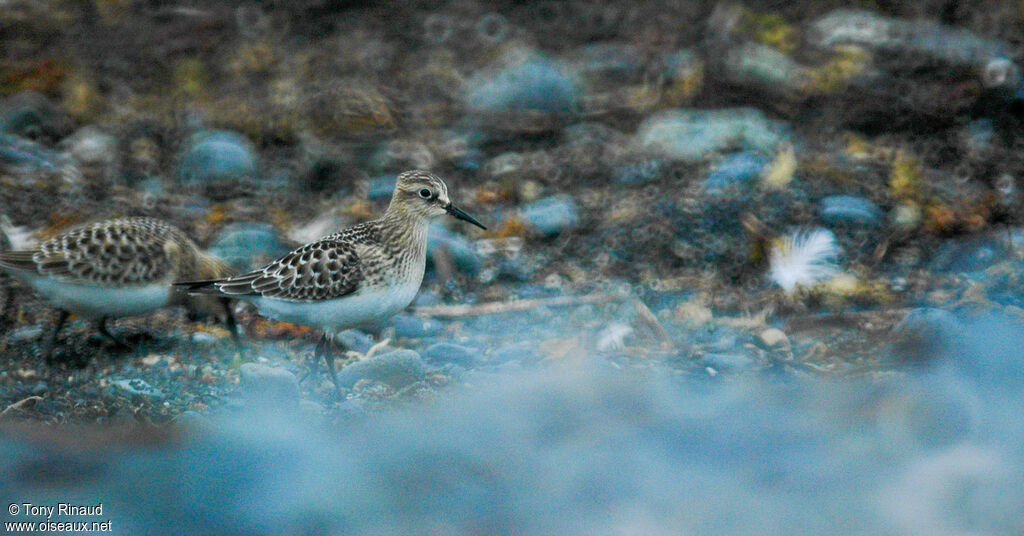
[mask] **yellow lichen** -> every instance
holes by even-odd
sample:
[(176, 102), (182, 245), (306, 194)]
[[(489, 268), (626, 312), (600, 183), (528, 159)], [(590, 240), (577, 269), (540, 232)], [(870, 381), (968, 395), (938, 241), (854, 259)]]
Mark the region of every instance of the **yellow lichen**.
[(703, 66), (698, 60), (693, 63), (677, 70), (675, 75), (670, 78), (662, 91), (662, 100), (665, 105), (672, 107), (681, 106), (690, 103), (702, 89), (704, 81), (704, 71)]
[(779, 190), (783, 189), (792, 181), (793, 175), (799, 165), (792, 144), (784, 144), (769, 166), (766, 167), (761, 176), (762, 183), (767, 189)]
[(99, 15), (102, 21), (106, 24), (117, 24), (128, 12), (134, 0), (94, 0), (93, 4), (96, 11)]
[(806, 94), (811, 95), (832, 93), (846, 88), (854, 78), (864, 73), (871, 59), (870, 54), (862, 48), (853, 46), (836, 47), (836, 54), (831, 60), (820, 66), (812, 68), (806, 70), (801, 90)]
[(778, 13), (757, 14), (751, 11), (743, 10), (738, 28), (741, 32), (756, 41), (773, 47), (785, 53), (790, 53), (794, 51), (798, 43), (798, 36), (796, 30)]
[(95, 121), (104, 107), (105, 102), (92, 78), (82, 73), (75, 73), (62, 82), (62, 103), (65, 110), (77, 121), (84, 123)]
[(922, 164), (918, 158), (902, 150), (897, 150), (891, 164), (889, 183), (890, 192), (893, 197), (899, 199), (913, 199), (919, 196), (921, 185)]
[(208, 85), (209, 75), (205, 64), (200, 58), (184, 58), (175, 63), (172, 73), (172, 79), (174, 92), (183, 96), (191, 98), (199, 98), (205, 93)]

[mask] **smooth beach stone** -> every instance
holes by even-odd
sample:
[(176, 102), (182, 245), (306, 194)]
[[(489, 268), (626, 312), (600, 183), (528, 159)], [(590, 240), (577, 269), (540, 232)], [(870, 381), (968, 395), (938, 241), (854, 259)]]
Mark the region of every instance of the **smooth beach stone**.
[(254, 149), (250, 141), (237, 133), (226, 131), (210, 131), (194, 135), (182, 157), (178, 175), (183, 182), (191, 184), (204, 184), (234, 180), (256, 176), (258, 163)]
[(884, 212), (874, 203), (869, 200), (854, 196), (839, 195), (823, 198), (820, 203), (822, 221), (829, 225), (846, 225), (860, 227), (879, 227), (883, 222)]
[(551, 114), (572, 114), (577, 112), (581, 105), (582, 95), (578, 83), (571, 75), (568, 67), (559, 61), (536, 54), (521, 62), (493, 71), (479, 73), (467, 83), (467, 103), (471, 111), (478, 113), (503, 113), (511, 111), (536, 111)]
[(522, 216), (529, 225), (541, 234), (547, 236), (555, 235), (563, 231), (578, 226), (580, 218), (577, 203), (568, 195), (559, 195), (546, 198), (533, 202), (522, 209)]
[(351, 388), (361, 380), (370, 380), (386, 384), (395, 389), (399, 389), (423, 379), (429, 370), (418, 353), (414, 351), (402, 349), (380, 355), (348, 365), (338, 373), (339, 388)]

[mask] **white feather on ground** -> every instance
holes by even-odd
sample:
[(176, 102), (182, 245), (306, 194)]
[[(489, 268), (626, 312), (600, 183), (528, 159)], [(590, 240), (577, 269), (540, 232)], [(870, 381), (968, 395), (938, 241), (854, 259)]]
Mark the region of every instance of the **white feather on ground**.
[(23, 226), (15, 226), (11, 221), (6, 214), (0, 216), (0, 231), (6, 235), (9, 241), (11, 251), (17, 251), (31, 249), (37, 242), (32, 231)]
[(831, 231), (817, 227), (816, 229), (802, 229), (780, 239), (772, 248), (770, 254), (770, 278), (788, 293), (792, 293), (799, 287), (811, 286), (835, 276), (839, 271), (836, 261), (842, 251)]

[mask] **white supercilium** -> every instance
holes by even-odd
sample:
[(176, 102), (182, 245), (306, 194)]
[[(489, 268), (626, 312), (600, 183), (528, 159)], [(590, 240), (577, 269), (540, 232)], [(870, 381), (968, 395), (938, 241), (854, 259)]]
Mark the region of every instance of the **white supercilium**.
[(799, 287), (809, 287), (834, 276), (840, 271), (836, 263), (842, 250), (831, 231), (817, 227), (816, 229), (802, 229), (781, 238), (772, 246), (770, 254), (770, 278), (787, 292), (792, 293)]

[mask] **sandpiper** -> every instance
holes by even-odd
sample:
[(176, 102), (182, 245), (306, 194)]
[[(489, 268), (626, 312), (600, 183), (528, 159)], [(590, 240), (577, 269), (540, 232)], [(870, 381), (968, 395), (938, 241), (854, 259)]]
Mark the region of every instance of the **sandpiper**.
[(390, 205), (382, 218), (353, 226), (305, 245), (256, 270), (229, 278), (178, 283), (189, 293), (225, 296), (249, 301), (266, 317), (321, 329), (323, 333), (314, 353), (315, 359), (324, 358), (337, 388), (338, 383), (331, 346), (338, 332), (387, 319), (408, 306), (418, 292), (424, 274), (428, 224), (433, 217), (448, 214), (484, 229), (484, 225), (451, 203), (445, 181), (429, 171), (413, 170), (399, 174)]
[[(110, 334), (106, 324), (108, 318), (139, 315), (170, 305), (183, 304), (193, 308), (206, 306), (193, 300), (185, 301), (173, 290), (172, 283), (182, 278), (222, 277), (230, 273), (228, 264), (204, 252), (179, 229), (161, 220), (149, 218), (124, 218), (103, 221), (77, 228), (45, 241), (32, 249), (0, 253), (0, 267), (29, 286), (59, 309), (55, 328), (43, 355), (50, 360), (60, 330), (71, 313), (95, 320), (99, 333), (122, 347), (128, 346)], [(225, 298), (221, 302), (227, 315), (228, 328), (235, 334), (234, 318)]]

